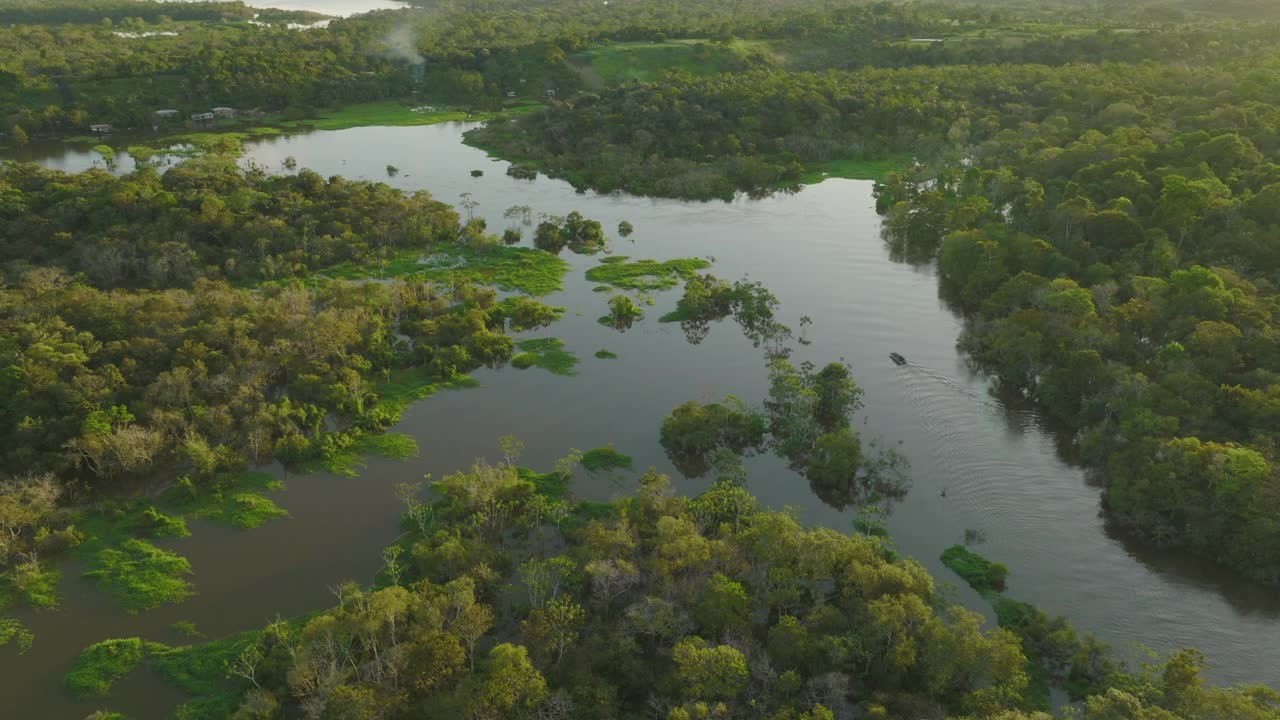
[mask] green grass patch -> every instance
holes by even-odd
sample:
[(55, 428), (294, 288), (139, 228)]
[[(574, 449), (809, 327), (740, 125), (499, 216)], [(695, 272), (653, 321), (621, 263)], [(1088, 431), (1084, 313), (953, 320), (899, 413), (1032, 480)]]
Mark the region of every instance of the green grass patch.
[(91, 560), (91, 569), (85, 572), (85, 576), (98, 580), (129, 612), (150, 609), (166, 603), (181, 602), (193, 594), (192, 586), (186, 578), (192, 572), (188, 560), (174, 553), (163, 550), (143, 540), (130, 538), (121, 542), (118, 547), (108, 547), (98, 550)]
[(590, 281), (609, 285), (616, 288), (635, 290), (666, 290), (676, 287), (680, 281), (694, 275), (697, 271), (710, 267), (710, 262), (697, 258), (686, 258), (663, 261), (649, 260), (628, 261), (624, 256), (617, 260), (609, 258), (610, 262), (603, 263), (587, 270), (586, 277)]
[(576, 374), (577, 357), (563, 349), (565, 343), (557, 338), (540, 338), (520, 341), (516, 345), (522, 352), (512, 359), (512, 364), (519, 369), (525, 369), (536, 366), (558, 375), (569, 376)]
[(1008, 569), (1003, 564), (992, 562), (962, 545), (955, 545), (946, 549), (941, 556), (942, 562), (966, 581), (973, 589), (989, 599), (1004, 590)]
[(354, 478), (366, 466), (365, 457), (374, 456), (397, 460), (403, 460), (417, 456), (420, 452), (417, 443), (411, 436), (400, 433), (380, 433), (378, 434), (364, 434), (348, 447), (324, 458), (322, 464), (324, 469), (332, 473)]
[(460, 246), (450, 246), (427, 251), (413, 250), (400, 252), (384, 263), (359, 265), (343, 264), (324, 270), (320, 274), (328, 277), (347, 280), (382, 279), (403, 276), (433, 280), (445, 283), (464, 278), (477, 283), (536, 296), (546, 295), (563, 289), (563, 279), (569, 267), (567, 261), (543, 251), (520, 247), (500, 247), (485, 253), (477, 253)]
[(605, 349), (601, 349), (595, 353), (595, 357), (599, 359), (616, 359), (619, 357), (617, 354)]
[(903, 170), (913, 162), (913, 156), (903, 153), (880, 159), (843, 159), (830, 161), (810, 168), (799, 178), (799, 184), (815, 184), (831, 178), (883, 181), (890, 173)]
[[(171, 146), (163, 151), (182, 157), (192, 157), (201, 155), (214, 154), (236, 156), (243, 154), (243, 140), (247, 138), (247, 134), (235, 132), (197, 132), (172, 136), (164, 139), (162, 143)], [(188, 146), (186, 147), (171, 147), (173, 146)]]
[(664, 72), (676, 70), (696, 75), (712, 75), (727, 71), (737, 66), (734, 61), (737, 55), (730, 47), (701, 40), (678, 40), (664, 43), (647, 43), (639, 42), (613, 43), (592, 48), (572, 57), (573, 64), (586, 71), (590, 80), (597, 76), (599, 80), (610, 84), (631, 81), (651, 81), (660, 77)]
[(57, 607), (59, 600), (57, 592), (57, 585), (63, 575), (60, 570), (29, 562), (14, 566), (7, 572), (0, 576), (0, 608), (15, 604), (20, 604), (39, 609), (51, 609)]
[(156, 646), (150, 649), (147, 659), (148, 666), (154, 669), (168, 682), (194, 698), (178, 708), (173, 717), (183, 720), (218, 720), (229, 717), (239, 705), (239, 690), (226, 676), (226, 665), (237, 658), (246, 647), (257, 642), (259, 631), (251, 631), (213, 642), (177, 647)]
[(182, 517), (167, 515), (152, 506), (147, 506), (140, 511), (131, 513), (127, 516), (124, 528), (127, 531), (140, 536), (156, 538), (167, 537), (173, 537), (180, 538), (189, 536), (190, 532), (185, 521)]
[(88, 647), (79, 656), (71, 669), (64, 677), (64, 685), (76, 700), (90, 700), (106, 697), (115, 682), (131, 672), (141, 663), (148, 649), (139, 637), (128, 638), (103, 640)]
[(255, 471), (247, 471), (207, 484), (197, 484), (187, 480), (181, 480), (163, 496), (163, 500), (166, 506), (192, 517), (220, 523), (244, 529), (255, 528), (275, 518), (287, 517), (288, 513), (263, 494), (283, 489), (283, 483), (269, 474)]
[(348, 105), (340, 109), (320, 112), (316, 118), (282, 123), (286, 127), (310, 127), (322, 130), (337, 130), (370, 126), (420, 126), (456, 121), (488, 121), (501, 116), (522, 114), (541, 108), (540, 104), (525, 104), (514, 106), (500, 112), (472, 112), (451, 108), (407, 104), (399, 101), (390, 100)]
[(377, 407), (386, 410), (397, 420), (410, 405), (426, 398), (442, 389), (478, 388), (479, 383), (468, 376), (461, 375), (447, 381), (442, 381), (430, 373), (426, 367), (394, 371), (388, 380), (378, 385), (374, 390), (378, 396)]
[(205, 637), (194, 622), (184, 620), (175, 622), (171, 625), (171, 629), (178, 633), (187, 637), (196, 638), (201, 638)]
[(35, 636), (17, 619), (8, 617), (0, 617), (0, 647), (4, 647), (12, 643), (16, 644), (19, 654), (25, 654), (33, 644)]
[(631, 469), (634, 460), (629, 456), (618, 451), (611, 444), (604, 447), (592, 449), (584, 453), (581, 462), (583, 467), (592, 473), (625, 469)]
[(109, 163), (114, 161), (116, 156), (114, 149), (107, 145), (103, 144), (97, 144), (91, 149), (100, 155), (105, 161)]

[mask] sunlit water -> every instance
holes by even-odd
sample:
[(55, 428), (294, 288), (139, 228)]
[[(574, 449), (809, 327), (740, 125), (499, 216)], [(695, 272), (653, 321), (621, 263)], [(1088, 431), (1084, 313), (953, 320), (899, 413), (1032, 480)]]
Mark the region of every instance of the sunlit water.
[[(507, 165), (461, 143), (462, 123), (418, 128), (363, 128), (266, 140), (249, 146), (245, 160), (279, 172), (286, 156), (322, 174), (383, 181), (406, 190), (426, 189), (449, 203), (470, 192), (493, 231), (503, 228), (503, 210), (518, 203), (560, 216), (576, 209), (612, 230), (624, 219), (637, 228), (630, 240), (613, 239), (612, 251), (639, 258), (709, 257), (719, 278), (760, 280), (782, 301), (782, 320), (797, 329), (803, 314), (814, 320), (795, 360), (848, 360), (867, 398), (859, 430), (901, 451), (911, 461), (912, 491), (889, 521), (897, 545), (945, 582), (957, 579), (937, 561), (939, 553), (974, 528), (988, 537), (978, 551), (1011, 567), (1009, 594), (1070, 618), (1132, 658), (1141, 644), (1163, 652), (1190, 644), (1207, 652), (1217, 682), (1276, 682), (1280, 659), (1280, 602), (1275, 591), (1251, 585), (1184, 556), (1144, 549), (1107, 530), (1099, 513), (1099, 490), (1059, 455), (1056, 435), (1033, 411), (1008, 406), (990, 392), (990, 380), (968, 371), (954, 344), (963, 320), (940, 298), (933, 266), (894, 261), (882, 238), (869, 182), (830, 180), (794, 195), (708, 204), (578, 193), (560, 180), (516, 181), (503, 174)], [(291, 477), (279, 501), (293, 516), (248, 533), (195, 523), (192, 537), (165, 544), (192, 560), (197, 596), (182, 604), (132, 616), (119, 611), (68, 564), (61, 612), (22, 616), (38, 637), (27, 657), (0, 648), (0, 707), (26, 707), (39, 717), (74, 717), (96, 706), (71, 703), (59, 689), (60, 678), (83, 646), (108, 637), (138, 635), (169, 643), (184, 642), (168, 626), (189, 619), (213, 638), (330, 604), (329, 587), (345, 579), (371, 580), (382, 548), (395, 537), (398, 509), (390, 492), (397, 483), (454, 472), (481, 456), (495, 457), (497, 436), (515, 434), (529, 445), (522, 462), (545, 468), (570, 447), (585, 449), (613, 442), (642, 466), (677, 475), (656, 441), (661, 419), (681, 401), (734, 395), (758, 402), (766, 388), (764, 361), (732, 322), (718, 324), (701, 344), (691, 346), (677, 326), (656, 321), (674, 306), (680, 292), (658, 293), (644, 320), (624, 334), (599, 325), (608, 294), (592, 292), (582, 273), (599, 259), (566, 255), (573, 266), (563, 291), (545, 299), (569, 309), (564, 319), (535, 336), (557, 336), (581, 359), (576, 377), (557, 377), (538, 369), (478, 371), (479, 389), (443, 393), (412, 407), (397, 430), (417, 437), (423, 457), (403, 464), (374, 460), (360, 478)], [(807, 520), (848, 531), (852, 516), (823, 506), (803, 480), (770, 455), (750, 460), (751, 490), (771, 507), (797, 506)], [(121, 683), (108, 706), (137, 720), (164, 717), (180, 695), (144, 671)], [(93, 152), (32, 149), (25, 156), (72, 172), (103, 163)], [(583, 475), (574, 489), (584, 497), (603, 499), (634, 484)], [(965, 587), (957, 597), (978, 610), (986, 605)], [(681, 490), (696, 493), (705, 483), (680, 479)], [(894, 350), (912, 362), (898, 368), (887, 357)], [(616, 361), (594, 358), (600, 348), (618, 353)], [(121, 152), (119, 170), (133, 167)]]

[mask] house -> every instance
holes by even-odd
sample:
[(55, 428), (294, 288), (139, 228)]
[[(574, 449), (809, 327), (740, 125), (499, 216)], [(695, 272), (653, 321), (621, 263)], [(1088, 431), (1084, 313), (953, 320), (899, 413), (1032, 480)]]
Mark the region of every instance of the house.
[(224, 107), (216, 107), (211, 110), (216, 117), (222, 119), (234, 119), (238, 113), (234, 108)]
[(89, 127), (91, 133), (95, 135), (101, 135), (110, 134), (114, 128), (109, 124), (91, 124)]
[(190, 115), (190, 119), (197, 122), (210, 121), (215, 120), (215, 114), (212, 112), (202, 112), (200, 113), (195, 113)]
[(174, 118), (179, 115), (179, 111), (175, 109), (162, 109), (154, 112), (154, 114), (157, 118), (168, 119)]

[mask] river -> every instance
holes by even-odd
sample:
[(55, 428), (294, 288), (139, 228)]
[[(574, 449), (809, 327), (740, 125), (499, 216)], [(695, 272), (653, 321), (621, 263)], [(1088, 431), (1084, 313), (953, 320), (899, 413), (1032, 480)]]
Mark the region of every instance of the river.
[[(630, 240), (613, 239), (613, 252), (638, 258), (708, 257), (719, 278), (759, 280), (781, 300), (781, 320), (798, 329), (801, 315), (814, 320), (794, 360), (847, 360), (867, 397), (858, 429), (901, 451), (910, 461), (913, 487), (888, 522), (899, 549), (919, 560), (941, 581), (961, 582), (937, 561), (940, 552), (975, 528), (987, 536), (977, 551), (1010, 567), (1009, 595), (1064, 615), (1132, 658), (1140, 644), (1162, 652), (1190, 644), (1207, 653), (1214, 681), (1275, 683), (1280, 661), (1280, 596), (1184, 556), (1137, 546), (1107, 527), (1099, 512), (1099, 491), (1064, 456), (1065, 441), (1033, 411), (1007, 404), (992, 393), (990, 378), (969, 371), (954, 345), (964, 321), (941, 297), (933, 265), (898, 261), (881, 235), (870, 182), (829, 180), (795, 194), (726, 203), (694, 203), (576, 192), (564, 181), (514, 181), (501, 163), (460, 142), (466, 123), (422, 127), (361, 128), (266, 139), (248, 144), (245, 160), (279, 172), (286, 156), (323, 174), (383, 181), (406, 190), (426, 189), (448, 203), (470, 192), (491, 230), (504, 228), (503, 210), (518, 203), (560, 216), (576, 209), (611, 231), (624, 219), (636, 226)], [(598, 324), (608, 294), (594, 293), (582, 273), (599, 259), (565, 254), (572, 265), (564, 291), (545, 299), (568, 308), (565, 318), (535, 336), (559, 336), (581, 360), (576, 377), (557, 377), (539, 369), (479, 371), (480, 388), (446, 392), (413, 406), (397, 429), (418, 439), (423, 457), (404, 463), (373, 461), (357, 480), (320, 475), (290, 477), (278, 500), (293, 516), (247, 532), (193, 523), (193, 536), (166, 544), (192, 561), (197, 595), (187, 602), (134, 616), (121, 612), (67, 566), (60, 612), (20, 616), (38, 636), (26, 657), (0, 648), (0, 707), (28, 708), (32, 717), (77, 717), (97, 706), (70, 702), (59, 688), (60, 678), (83, 647), (103, 638), (137, 635), (169, 643), (184, 642), (169, 626), (188, 619), (213, 638), (332, 603), (328, 587), (346, 579), (369, 581), (396, 529), (395, 484), (458, 471), (479, 456), (497, 457), (496, 437), (512, 433), (528, 444), (522, 463), (545, 468), (570, 447), (587, 449), (611, 442), (638, 461), (678, 477), (656, 441), (661, 419), (681, 401), (734, 394), (755, 403), (767, 388), (763, 359), (731, 321), (715, 326), (701, 344), (690, 345), (678, 326), (658, 324), (657, 317), (673, 308), (680, 292), (658, 293), (644, 320), (624, 334)], [(771, 507), (796, 506), (806, 520), (848, 531), (852, 517), (821, 504), (803, 479), (768, 455), (750, 459), (750, 490)], [(107, 706), (138, 720), (164, 717), (180, 695), (141, 670), (120, 684)], [(24, 149), (23, 157), (74, 172), (102, 162), (95, 153), (58, 147)], [(583, 497), (606, 499), (620, 486), (583, 475), (574, 488)], [(963, 586), (956, 595), (972, 608), (985, 610), (985, 603)], [(892, 350), (906, 355), (911, 364), (898, 368), (887, 357)], [(681, 479), (681, 490), (696, 493), (705, 483)], [(619, 354), (615, 361), (594, 358), (600, 348)], [(118, 153), (121, 169), (133, 167), (126, 153)]]

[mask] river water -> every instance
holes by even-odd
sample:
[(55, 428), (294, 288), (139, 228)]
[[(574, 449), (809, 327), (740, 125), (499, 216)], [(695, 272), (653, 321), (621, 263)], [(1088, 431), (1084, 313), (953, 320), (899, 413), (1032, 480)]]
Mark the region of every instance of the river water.
[[(901, 451), (911, 462), (912, 490), (887, 522), (900, 550), (922, 562), (941, 581), (959, 582), (936, 558), (973, 528), (988, 538), (978, 551), (1010, 567), (1009, 594), (1069, 618), (1129, 657), (1141, 657), (1140, 645), (1162, 652), (1190, 645), (1207, 653), (1214, 681), (1280, 683), (1280, 596), (1183, 556), (1141, 548), (1107, 527), (1099, 513), (1099, 491), (1065, 458), (1069, 444), (1035, 413), (994, 396), (989, 378), (970, 372), (954, 346), (964, 321), (941, 297), (933, 265), (901, 261), (882, 238), (870, 182), (829, 180), (795, 194), (726, 203), (696, 203), (579, 193), (559, 180), (518, 181), (504, 175), (507, 165), (461, 143), (466, 123), (424, 127), (363, 128), (268, 139), (248, 145), (245, 160), (279, 172), (286, 156), (323, 174), (383, 181), (406, 190), (426, 189), (448, 203), (469, 192), (493, 231), (504, 227), (503, 210), (518, 203), (561, 216), (576, 209), (611, 231), (624, 219), (637, 228), (629, 240), (613, 239), (612, 252), (638, 258), (707, 257), (719, 278), (759, 280), (781, 300), (781, 320), (798, 330), (801, 315), (814, 320), (793, 360), (847, 360), (866, 395), (859, 431)], [(345, 579), (370, 580), (396, 530), (395, 484), (460, 470), (477, 457), (497, 458), (496, 437), (512, 433), (527, 443), (522, 463), (545, 468), (571, 447), (587, 449), (611, 442), (638, 461), (678, 477), (680, 489), (696, 493), (705, 483), (680, 478), (656, 442), (662, 417), (681, 401), (734, 395), (757, 403), (767, 387), (763, 358), (731, 321), (713, 327), (705, 341), (692, 346), (678, 327), (656, 322), (675, 305), (679, 291), (656, 294), (646, 318), (624, 333), (597, 324), (609, 294), (592, 292), (582, 273), (599, 259), (565, 254), (572, 265), (564, 290), (545, 300), (569, 308), (564, 319), (534, 336), (557, 336), (582, 360), (574, 377), (555, 376), (538, 369), (479, 371), (480, 388), (442, 393), (411, 408), (397, 429), (418, 439), (423, 457), (402, 464), (375, 460), (357, 480), (318, 475), (291, 477), (277, 501), (293, 515), (247, 533), (195, 523), (191, 537), (167, 544), (191, 560), (197, 595), (186, 602), (131, 617), (116, 608), (67, 566), (62, 611), (21, 616), (38, 637), (26, 657), (0, 648), (0, 708), (28, 708), (32, 717), (78, 717), (98, 706), (73, 703), (59, 689), (59, 679), (82, 648), (104, 638), (138, 635), (168, 643), (184, 642), (169, 626), (188, 619), (213, 638), (330, 604), (329, 587)], [(822, 505), (802, 478), (767, 454), (749, 460), (750, 490), (771, 507), (796, 506), (806, 520), (848, 531), (852, 517)], [(165, 717), (180, 695), (142, 670), (121, 683), (106, 706), (137, 720)], [(24, 150), (24, 157), (73, 172), (102, 162), (95, 153), (58, 148)], [(574, 489), (581, 496), (602, 500), (634, 483), (581, 476)], [(976, 610), (986, 607), (966, 586), (956, 596)], [(898, 368), (887, 357), (894, 350), (912, 361)], [(600, 348), (619, 354), (615, 361), (594, 358)], [(120, 170), (133, 167), (126, 153), (118, 154)]]

